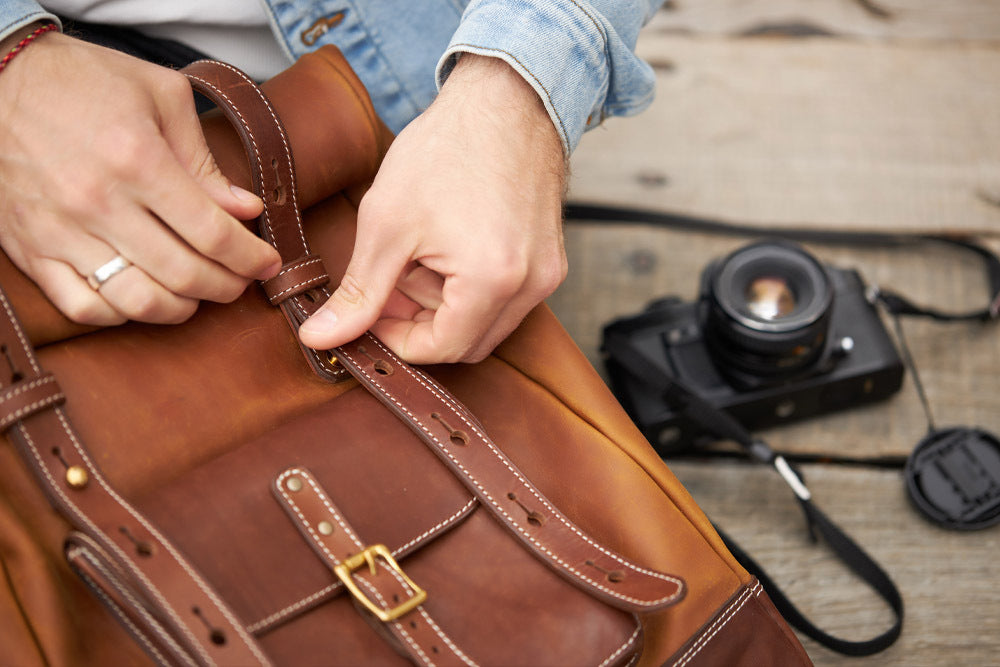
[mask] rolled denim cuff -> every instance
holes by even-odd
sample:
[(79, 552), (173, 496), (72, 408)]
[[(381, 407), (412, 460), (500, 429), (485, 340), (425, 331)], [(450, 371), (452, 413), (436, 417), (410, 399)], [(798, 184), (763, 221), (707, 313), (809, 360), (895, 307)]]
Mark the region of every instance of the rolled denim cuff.
[(633, 53), (634, 39), (641, 21), (636, 23), (626, 41), (611, 22), (591, 5), (580, 0), (536, 1), (514, 0), (473, 0), (466, 10), (461, 23), (436, 68), (436, 81), (440, 89), (462, 52), (501, 58), (517, 71), (538, 93), (560, 137), (567, 156), (576, 148), (585, 130), (599, 125), (606, 116), (635, 114), (647, 107), (653, 99), (655, 79), (652, 69)]
[(55, 15), (43, 9), (38, 3), (31, 0), (0, 0), (0, 41), (5, 39), (23, 27), (36, 21), (47, 20), (54, 23), (61, 28), (61, 23)]

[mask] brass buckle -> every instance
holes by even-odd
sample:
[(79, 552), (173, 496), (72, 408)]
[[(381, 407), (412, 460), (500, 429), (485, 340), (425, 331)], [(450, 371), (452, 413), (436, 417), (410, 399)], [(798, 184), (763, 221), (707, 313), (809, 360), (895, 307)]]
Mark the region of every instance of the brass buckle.
[[(367, 547), (362, 551), (346, 559), (334, 568), (334, 572), (357, 601), (383, 622), (390, 622), (399, 618), (424, 602), (427, 597), (427, 593), (416, 585), (402, 570), (385, 545), (377, 544)], [(387, 566), (398, 574), (413, 593), (407, 600), (395, 607), (388, 609), (383, 609), (375, 604), (358, 586), (352, 577), (352, 573), (367, 563), (372, 574), (376, 575), (376, 557), (384, 561)]]

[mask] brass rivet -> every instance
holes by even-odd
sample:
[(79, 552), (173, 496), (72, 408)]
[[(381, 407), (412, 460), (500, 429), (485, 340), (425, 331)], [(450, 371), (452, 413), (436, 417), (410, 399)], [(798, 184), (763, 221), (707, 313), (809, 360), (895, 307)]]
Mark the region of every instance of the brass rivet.
[(327, 358), (328, 362), (331, 366), (335, 367), (339, 365), (339, 360), (336, 355), (334, 355), (331, 351), (327, 351)]
[(74, 465), (67, 468), (65, 475), (65, 479), (68, 485), (75, 489), (81, 489), (87, 486), (89, 480), (89, 476), (86, 469), (84, 467)]
[(327, 536), (333, 534), (334, 530), (333, 524), (326, 520), (319, 522), (317, 527), (320, 533)]
[(302, 480), (298, 477), (293, 477), (287, 480), (286, 486), (289, 490), (293, 492), (297, 492), (301, 490), (303, 486)]

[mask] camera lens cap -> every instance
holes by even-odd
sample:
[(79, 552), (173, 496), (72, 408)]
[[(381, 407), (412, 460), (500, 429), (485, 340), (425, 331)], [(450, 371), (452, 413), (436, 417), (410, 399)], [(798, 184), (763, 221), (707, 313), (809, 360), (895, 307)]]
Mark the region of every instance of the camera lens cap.
[(910, 497), (917, 509), (934, 522), (945, 527), (958, 530), (976, 530), (1000, 523), (1000, 440), (990, 433), (980, 429), (959, 427), (933, 431), (920, 441), (908, 459), (905, 469), (906, 482)]

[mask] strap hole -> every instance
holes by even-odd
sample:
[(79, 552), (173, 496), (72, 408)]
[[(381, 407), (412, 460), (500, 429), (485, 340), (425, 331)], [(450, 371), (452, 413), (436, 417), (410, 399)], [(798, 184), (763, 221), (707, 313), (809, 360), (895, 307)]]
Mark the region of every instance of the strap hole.
[(210, 639), (213, 644), (221, 646), (226, 644), (227, 639), (225, 633), (217, 629), (215, 629), (210, 632)]
[(374, 362), (374, 370), (379, 374), (385, 376), (391, 375), (394, 369), (391, 365), (382, 359), (379, 359)]

